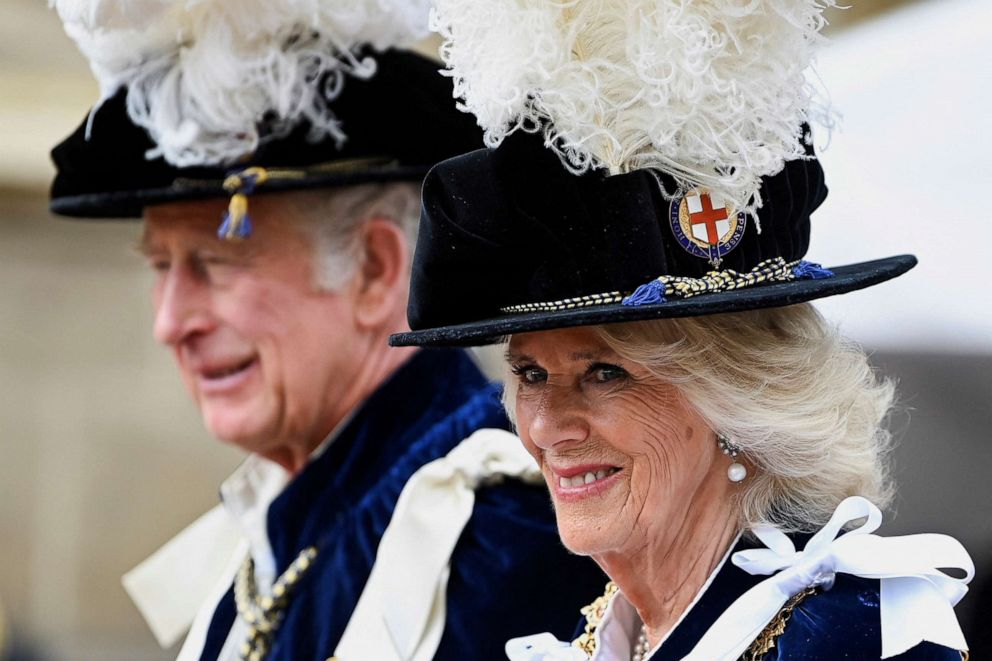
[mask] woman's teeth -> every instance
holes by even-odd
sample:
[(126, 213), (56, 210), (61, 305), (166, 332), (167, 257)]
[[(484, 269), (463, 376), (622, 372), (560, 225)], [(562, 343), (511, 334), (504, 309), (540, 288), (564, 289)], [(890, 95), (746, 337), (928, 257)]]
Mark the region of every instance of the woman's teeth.
[(603, 479), (619, 470), (615, 468), (603, 469), (593, 472), (589, 472), (571, 477), (559, 476), (559, 486), (563, 488), (583, 486)]

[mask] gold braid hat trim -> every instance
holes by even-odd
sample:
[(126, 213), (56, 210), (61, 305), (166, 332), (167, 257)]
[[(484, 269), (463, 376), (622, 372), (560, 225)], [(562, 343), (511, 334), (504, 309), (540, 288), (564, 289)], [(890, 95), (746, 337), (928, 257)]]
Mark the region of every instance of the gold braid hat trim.
[[(687, 299), (701, 294), (728, 291), (750, 287), (764, 283), (793, 281), (799, 278), (794, 270), (803, 260), (787, 262), (781, 257), (774, 257), (761, 262), (749, 271), (740, 272), (729, 269), (718, 271), (710, 271), (700, 278), (667, 275), (656, 278), (652, 283), (657, 282), (665, 297)], [(623, 303), (630, 297), (619, 291), (579, 296), (553, 301), (520, 304), (500, 308), (501, 313), (510, 314), (536, 312), (558, 311), (602, 305)]]

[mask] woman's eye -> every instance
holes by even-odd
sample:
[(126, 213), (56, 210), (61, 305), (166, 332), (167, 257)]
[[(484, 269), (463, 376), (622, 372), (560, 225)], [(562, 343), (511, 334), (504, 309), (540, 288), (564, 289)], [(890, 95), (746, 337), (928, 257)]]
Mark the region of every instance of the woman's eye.
[(598, 364), (591, 367), (591, 373), (597, 383), (606, 383), (627, 377), (627, 372), (623, 368), (616, 365), (602, 364)]
[(528, 384), (534, 384), (542, 382), (546, 380), (547, 376), (546, 372), (540, 368), (532, 366), (514, 366), (511, 370), (519, 379), (522, 382)]

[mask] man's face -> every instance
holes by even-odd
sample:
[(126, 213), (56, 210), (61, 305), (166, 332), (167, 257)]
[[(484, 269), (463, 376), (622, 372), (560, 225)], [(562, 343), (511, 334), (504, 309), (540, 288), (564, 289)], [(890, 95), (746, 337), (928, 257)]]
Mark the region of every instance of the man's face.
[(317, 444), (344, 416), (341, 393), (359, 366), (363, 354), (352, 310), (354, 291), (348, 283), (337, 292), (320, 291), (313, 285), (311, 248), (300, 230), (281, 215), (287, 212), (278, 195), (253, 197), (249, 206), (255, 232), (244, 242), (218, 240), (216, 232), (226, 201), (216, 200), (165, 204), (146, 209), (142, 248), (155, 275), (153, 293), (155, 338), (172, 349), (184, 380), (199, 408), (206, 426), (215, 437), (239, 445), (245, 450), (269, 454), (288, 444)]

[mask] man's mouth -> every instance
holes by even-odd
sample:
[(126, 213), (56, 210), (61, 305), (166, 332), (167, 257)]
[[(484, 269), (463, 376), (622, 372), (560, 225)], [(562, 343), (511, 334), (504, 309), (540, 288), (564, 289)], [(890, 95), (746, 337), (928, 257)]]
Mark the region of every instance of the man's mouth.
[(250, 357), (241, 362), (228, 366), (201, 370), (200, 373), (203, 378), (209, 380), (219, 380), (242, 372), (249, 368), (255, 361), (255, 357)]

